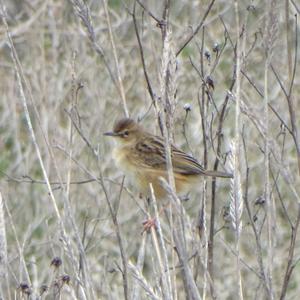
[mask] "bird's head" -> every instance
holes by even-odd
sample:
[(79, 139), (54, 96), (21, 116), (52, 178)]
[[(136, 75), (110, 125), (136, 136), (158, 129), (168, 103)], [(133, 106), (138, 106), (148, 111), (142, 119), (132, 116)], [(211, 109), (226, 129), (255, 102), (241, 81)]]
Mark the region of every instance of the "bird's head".
[(125, 118), (118, 120), (115, 124), (112, 132), (108, 132), (104, 133), (105, 136), (109, 136), (114, 137), (122, 144), (130, 144), (136, 142), (136, 140), (140, 137), (143, 132), (142, 128), (133, 120), (129, 118)]

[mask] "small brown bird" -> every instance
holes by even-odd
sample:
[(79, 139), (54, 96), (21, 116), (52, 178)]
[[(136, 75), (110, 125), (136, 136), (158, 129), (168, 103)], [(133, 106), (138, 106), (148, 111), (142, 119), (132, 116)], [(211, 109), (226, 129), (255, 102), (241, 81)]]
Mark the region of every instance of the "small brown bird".
[[(130, 176), (133, 184), (137, 185), (140, 191), (145, 195), (149, 195), (149, 184), (152, 183), (156, 198), (160, 199), (166, 197), (166, 191), (162, 186), (159, 177), (163, 177), (167, 180), (166, 157), (164, 143), (163, 139), (146, 131), (138, 124), (133, 119), (125, 118), (116, 122), (112, 132), (103, 133), (105, 135), (115, 137), (118, 143), (113, 152), (113, 156), (118, 166), (122, 169), (125, 174)], [(196, 184), (200, 176), (220, 177), (227, 178), (232, 178), (233, 175), (225, 172), (205, 170), (196, 159), (182, 151), (173, 145), (171, 145), (171, 156), (175, 182), (176, 190), (177, 194), (182, 194), (188, 192), (192, 186)]]

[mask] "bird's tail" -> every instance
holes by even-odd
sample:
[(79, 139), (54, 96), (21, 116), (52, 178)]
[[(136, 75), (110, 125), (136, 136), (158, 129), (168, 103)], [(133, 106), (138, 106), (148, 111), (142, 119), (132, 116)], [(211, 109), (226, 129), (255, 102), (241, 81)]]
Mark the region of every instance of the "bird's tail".
[(217, 171), (209, 170), (205, 170), (203, 173), (204, 176), (216, 177), (227, 178), (233, 178), (233, 174), (227, 173), (228, 172)]

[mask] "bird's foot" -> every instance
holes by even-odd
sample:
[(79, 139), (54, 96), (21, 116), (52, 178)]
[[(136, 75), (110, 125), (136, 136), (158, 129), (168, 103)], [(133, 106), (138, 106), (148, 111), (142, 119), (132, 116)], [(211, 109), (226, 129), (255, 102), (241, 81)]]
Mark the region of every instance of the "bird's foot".
[(146, 232), (150, 232), (150, 231), (152, 227), (156, 228), (156, 218), (150, 218), (144, 221), (143, 222), (143, 228), (142, 235), (146, 230)]

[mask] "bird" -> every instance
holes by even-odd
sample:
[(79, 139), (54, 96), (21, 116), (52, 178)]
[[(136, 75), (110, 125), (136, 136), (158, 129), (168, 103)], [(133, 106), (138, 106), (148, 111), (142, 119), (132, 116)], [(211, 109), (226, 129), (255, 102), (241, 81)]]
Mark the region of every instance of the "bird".
[[(117, 142), (112, 154), (117, 166), (123, 171), (125, 175), (130, 177), (131, 181), (139, 190), (143, 194), (150, 197), (150, 182), (153, 188), (156, 199), (161, 199), (167, 197), (167, 191), (162, 185), (160, 177), (167, 179), (168, 177), (166, 152), (163, 138), (152, 134), (144, 129), (141, 125), (130, 118), (123, 118), (115, 122), (115, 123), (112, 131), (103, 133), (107, 136), (113, 137)], [(225, 172), (204, 169), (201, 165), (195, 158), (181, 150), (173, 144), (170, 145), (171, 153), (171, 158), (175, 183), (175, 187), (177, 195), (182, 195), (189, 192), (199, 181), (199, 177), (204, 176), (228, 178), (233, 178), (232, 174)]]

